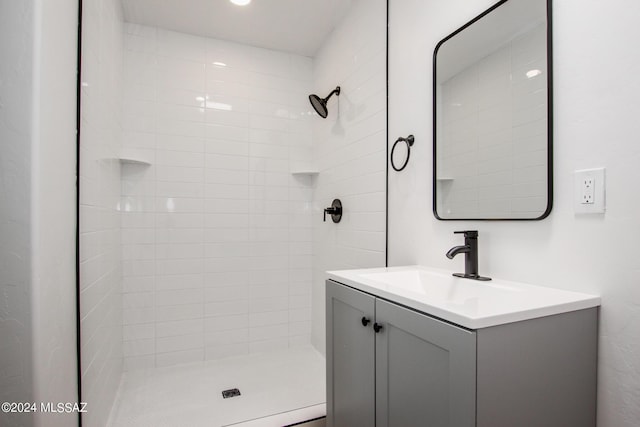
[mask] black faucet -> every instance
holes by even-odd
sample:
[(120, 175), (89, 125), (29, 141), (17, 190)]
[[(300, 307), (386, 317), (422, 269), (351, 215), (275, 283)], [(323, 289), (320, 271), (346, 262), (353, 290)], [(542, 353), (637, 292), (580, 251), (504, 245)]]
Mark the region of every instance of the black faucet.
[(453, 234), (464, 234), (465, 244), (461, 246), (456, 246), (450, 249), (446, 254), (447, 258), (452, 259), (457, 255), (461, 253), (465, 253), (465, 273), (453, 273), (454, 276), (459, 277), (483, 281), (491, 280), (491, 278), (483, 277), (478, 274), (478, 247), (477, 243), (478, 235), (478, 230), (467, 230), (465, 231), (457, 231)]

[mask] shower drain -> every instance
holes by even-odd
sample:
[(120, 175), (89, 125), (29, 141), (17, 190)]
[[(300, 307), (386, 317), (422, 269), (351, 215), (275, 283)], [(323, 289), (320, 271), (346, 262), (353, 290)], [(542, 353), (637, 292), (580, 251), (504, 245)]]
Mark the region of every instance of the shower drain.
[(224, 399), (233, 397), (240, 396), (241, 394), (239, 390), (240, 389), (234, 388), (232, 389), (230, 389), (222, 391), (222, 395)]

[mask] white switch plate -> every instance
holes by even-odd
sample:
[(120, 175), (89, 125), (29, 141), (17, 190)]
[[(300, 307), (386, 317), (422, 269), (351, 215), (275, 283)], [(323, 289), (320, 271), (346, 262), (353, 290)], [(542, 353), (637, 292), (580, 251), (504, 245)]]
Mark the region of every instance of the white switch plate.
[(574, 212), (580, 214), (601, 214), (605, 212), (606, 205), (605, 190), (605, 168), (598, 168), (594, 169), (576, 170), (574, 173)]

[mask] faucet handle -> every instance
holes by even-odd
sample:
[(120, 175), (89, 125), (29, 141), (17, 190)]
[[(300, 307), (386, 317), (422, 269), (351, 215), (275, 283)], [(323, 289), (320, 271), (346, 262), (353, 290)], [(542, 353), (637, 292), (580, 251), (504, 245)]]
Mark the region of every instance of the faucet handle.
[(477, 238), (478, 236), (478, 231), (476, 230), (466, 230), (462, 231), (454, 231), (454, 234), (464, 234), (464, 237), (467, 238)]

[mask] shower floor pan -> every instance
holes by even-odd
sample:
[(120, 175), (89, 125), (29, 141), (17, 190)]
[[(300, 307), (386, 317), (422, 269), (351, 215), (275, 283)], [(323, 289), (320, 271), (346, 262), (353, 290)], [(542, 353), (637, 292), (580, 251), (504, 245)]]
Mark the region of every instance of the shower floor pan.
[[(201, 427), (245, 427), (280, 427), (320, 417), (325, 415), (325, 359), (309, 345), (281, 351), (247, 355), (230, 358), (163, 368), (125, 372), (110, 416), (109, 427)], [(222, 390), (239, 389), (240, 396), (223, 398)]]

